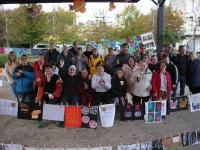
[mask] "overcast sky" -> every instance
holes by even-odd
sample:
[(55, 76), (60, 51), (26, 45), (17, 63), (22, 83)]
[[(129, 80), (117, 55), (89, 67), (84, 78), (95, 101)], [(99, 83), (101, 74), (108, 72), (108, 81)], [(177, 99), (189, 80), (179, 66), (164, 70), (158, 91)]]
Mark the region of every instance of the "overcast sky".
[[(84, 13), (77, 13), (79, 17), (79, 20), (77, 21), (85, 22), (88, 20), (95, 20), (94, 15), (94, 13), (98, 11), (99, 9), (103, 9), (107, 12), (106, 15), (107, 16), (113, 18), (115, 17), (115, 14), (123, 10), (124, 6), (127, 6), (131, 4), (132, 3), (115, 3), (116, 7), (116, 9), (115, 9), (111, 12), (107, 9), (109, 9), (109, 2), (107, 3), (86, 3), (86, 12)], [(152, 7), (156, 8), (156, 5), (150, 0), (141, 0), (135, 5), (144, 13), (148, 13), (148, 12)], [(69, 10), (69, 4), (71, 3), (44, 3), (43, 6), (43, 10), (46, 11), (51, 11), (53, 10), (53, 6), (57, 6), (59, 5), (67, 10)], [(18, 4), (6, 4), (8, 5), (3, 5), (4, 9), (11, 9), (15, 8), (19, 6)], [(165, 0), (167, 1), (165, 2), (168, 6), (169, 3), (169, 0)], [(156, 1), (158, 0), (154, 0)]]

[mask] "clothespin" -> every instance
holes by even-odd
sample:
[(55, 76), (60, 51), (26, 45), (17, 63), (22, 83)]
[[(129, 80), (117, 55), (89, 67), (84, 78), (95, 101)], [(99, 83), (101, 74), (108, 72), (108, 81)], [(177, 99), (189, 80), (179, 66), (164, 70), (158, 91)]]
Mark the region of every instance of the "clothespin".
[(110, 149), (110, 143), (108, 146), (108, 150)]
[(170, 134), (171, 136), (171, 140), (173, 138), (172, 134)]
[(45, 150), (45, 144), (44, 146), (44, 150)]
[(77, 103), (77, 109), (78, 107), (78, 101)]
[(88, 150), (90, 150), (90, 145), (88, 145)]
[(37, 146), (37, 150), (38, 150), (38, 144)]
[(170, 94), (169, 100), (171, 100), (171, 96)]
[(142, 100), (141, 98), (140, 104), (142, 105)]
[(184, 130), (184, 135), (186, 135), (186, 132)]
[(61, 107), (62, 108), (63, 103), (61, 102), (60, 108)]
[(122, 143), (120, 143), (121, 148), (122, 147)]
[(197, 127), (197, 132), (199, 130)]
[(22, 101), (22, 98), (20, 98), (19, 101), (20, 105)]
[(100, 103), (100, 107), (102, 107), (102, 103)]
[(13, 144), (13, 141), (11, 141), (11, 148)]
[(123, 105), (124, 107), (124, 101), (121, 101)]
[(52, 145), (52, 150), (54, 149)]
[(137, 140), (137, 144), (138, 146), (138, 142)]
[(90, 102), (88, 105), (89, 109), (90, 107)]
[(77, 146), (77, 150), (78, 150), (78, 144)]
[(165, 142), (166, 140), (166, 135), (165, 137)]
[(151, 137), (151, 140), (150, 140), (152, 144), (153, 142)]
[(45, 106), (46, 105), (46, 101), (45, 100), (43, 105)]
[(101, 142), (100, 144), (100, 150), (101, 148)]
[(66, 104), (66, 105), (68, 109), (68, 101)]
[(158, 137), (159, 141), (161, 140), (160, 136), (159, 139)]
[(66, 146), (66, 150), (68, 150), (67, 144)]
[(62, 150), (61, 146), (60, 145), (60, 150)]
[(179, 138), (181, 136), (179, 132), (178, 133)]

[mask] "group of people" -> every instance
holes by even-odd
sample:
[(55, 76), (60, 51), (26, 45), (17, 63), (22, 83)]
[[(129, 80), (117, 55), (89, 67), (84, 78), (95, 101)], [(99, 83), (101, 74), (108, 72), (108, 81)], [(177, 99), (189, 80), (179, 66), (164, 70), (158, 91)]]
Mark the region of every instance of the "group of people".
[[(175, 56), (173, 53), (173, 48), (172, 44), (168, 44), (165, 51), (161, 51), (156, 55), (151, 55), (146, 51), (146, 47), (144, 44), (140, 44), (139, 50), (133, 54), (128, 53), (128, 44), (124, 43), (122, 46), (122, 52), (116, 55), (113, 54), (113, 49), (109, 47), (108, 53), (105, 57), (99, 54), (96, 48), (91, 49), (91, 45), (86, 45), (86, 51), (83, 53), (77, 42), (74, 42), (72, 48), (68, 50), (68, 47), (64, 44), (62, 53), (57, 52), (53, 43), (50, 44), (50, 48), (44, 57), (41, 53), (36, 61), (31, 66), (28, 62), (28, 58), (25, 54), (21, 56), (21, 61), (18, 61), (14, 52), (10, 52), (8, 56), (8, 61), (5, 65), (5, 75), (15, 100), (26, 102), (38, 102), (42, 105), (45, 101), (49, 104), (55, 104), (60, 102), (64, 105), (68, 104), (75, 105), (98, 105), (102, 102), (106, 104), (113, 103), (119, 104), (122, 102), (126, 102), (126, 93), (132, 94), (134, 103), (145, 102), (149, 101), (149, 99), (156, 100), (168, 99), (170, 97), (176, 97), (176, 92), (179, 81), (180, 83), (180, 95), (185, 95), (185, 85), (188, 85), (190, 90), (194, 94), (200, 92), (200, 62), (195, 53), (191, 52), (187, 55), (184, 45), (179, 46), (178, 54)], [(40, 121), (38, 127), (43, 126)]]

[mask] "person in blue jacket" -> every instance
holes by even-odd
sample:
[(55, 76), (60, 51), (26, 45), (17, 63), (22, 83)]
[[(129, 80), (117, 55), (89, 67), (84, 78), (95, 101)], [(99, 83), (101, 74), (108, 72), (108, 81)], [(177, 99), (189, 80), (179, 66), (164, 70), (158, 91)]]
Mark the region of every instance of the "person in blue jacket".
[(191, 93), (192, 91), (192, 94), (200, 93), (200, 59), (197, 58), (196, 53), (192, 52), (189, 53), (189, 58), (187, 70), (186, 81), (186, 86), (187, 84)]
[(60, 60), (64, 60), (63, 72), (64, 71), (66, 73), (68, 73), (69, 68), (71, 64), (72, 57), (74, 57), (74, 55), (68, 50), (68, 46), (66, 44), (65, 46), (64, 44), (62, 53), (59, 54), (57, 58), (57, 64), (59, 69), (60, 64)]
[(35, 99), (33, 86), (34, 84), (35, 74), (34, 67), (30, 65), (27, 61), (28, 57), (26, 55), (22, 55), (21, 58), (21, 62), (22, 62), (19, 66), (15, 67), (15, 69), (13, 73), (12, 74), (12, 78), (16, 80), (16, 89), (17, 97), (18, 101), (27, 102), (34, 102), (34, 98)]

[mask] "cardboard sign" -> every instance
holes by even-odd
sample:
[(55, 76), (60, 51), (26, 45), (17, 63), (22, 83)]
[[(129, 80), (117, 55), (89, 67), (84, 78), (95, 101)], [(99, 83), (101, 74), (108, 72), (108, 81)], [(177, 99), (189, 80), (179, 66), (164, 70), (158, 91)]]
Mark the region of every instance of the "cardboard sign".
[(51, 120), (60, 121), (64, 121), (64, 116), (65, 106), (57, 105), (44, 104), (43, 107), (43, 113), (42, 118), (46, 120)]
[(65, 106), (65, 127), (81, 127), (81, 106)]
[(169, 108), (169, 112), (173, 112), (185, 110), (188, 110), (188, 100), (187, 96), (182, 96), (178, 97), (170, 98), (172, 99), (168, 101), (169, 105), (168, 110)]
[(134, 105), (128, 104), (121, 105), (120, 112), (120, 119), (121, 121), (132, 120), (144, 120), (144, 104), (140, 105), (142, 104), (134, 104), (136, 103), (132, 104)]
[(113, 104), (108, 104), (104, 105), (100, 105), (99, 108), (100, 117), (101, 121), (102, 127), (109, 127), (113, 126), (114, 122), (115, 112), (115, 105)]
[(92, 106), (90, 107), (84, 106), (81, 111), (82, 113), (81, 123), (81, 127), (86, 128), (90, 128), (94, 129), (97, 128), (97, 118), (98, 110), (98, 106)]
[(177, 149), (181, 149), (183, 147), (182, 144), (181, 136), (177, 135), (176, 135), (172, 137), (163, 138), (162, 141), (163, 150), (168, 150), (171, 149), (169, 150), (173, 149), (171, 150), (175, 149), (173, 150)]
[(18, 102), (18, 108), (17, 119), (35, 120), (42, 120), (42, 106), (38, 106), (40, 105), (38, 103), (22, 102)]

